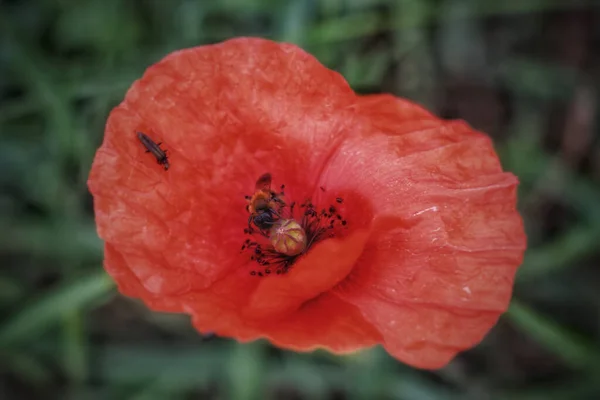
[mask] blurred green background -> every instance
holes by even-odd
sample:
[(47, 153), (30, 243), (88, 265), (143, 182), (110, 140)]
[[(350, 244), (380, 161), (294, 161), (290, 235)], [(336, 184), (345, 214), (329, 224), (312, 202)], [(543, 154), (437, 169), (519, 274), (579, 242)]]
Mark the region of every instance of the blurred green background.
[[(0, 252), (0, 399), (524, 399), (600, 399), (600, 1), (568, 0), (290, 0), (172, 0), (2, 0), (0, 4)], [(204, 340), (191, 328), (188, 317), (153, 313), (138, 302), (119, 296), (102, 269), (102, 244), (96, 234), (86, 181), (94, 151), (101, 142), (106, 115), (122, 98), (127, 88), (147, 67), (173, 50), (242, 35), (254, 35), (297, 43), (344, 76), (360, 93), (390, 92), (418, 101), (445, 118), (461, 118), (493, 136), (505, 167), (520, 177), (520, 207), (526, 222), (530, 248), (518, 276), (512, 306), (481, 345), (459, 356), (448, 367), (436, 372), (417, 371), (397, 363), (380, 349), (337, 358), (322, 352), (302, 355), (276, 349), (262, 342), (242, 346), (225, 339)]]

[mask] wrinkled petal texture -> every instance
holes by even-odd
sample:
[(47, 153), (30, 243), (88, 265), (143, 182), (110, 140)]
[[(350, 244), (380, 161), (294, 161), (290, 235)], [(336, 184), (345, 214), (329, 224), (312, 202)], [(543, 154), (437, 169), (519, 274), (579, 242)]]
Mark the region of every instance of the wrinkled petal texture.
[[(350, 276), (335, 288), (334, 294), (357, 306), (382, 335), (384, 348), (400, 359), (421, 368), (437, 368), (446, 364), (457, 352), (477, 344), (509, 304), (516, 269), (521, 263), (526, 241), (520, 216), (515, 209), (517, 180), (512, 174), (503, 173), (489, 138), (469, 128), (464, 122), (444, 122), (406, 101), (383, 95), (362, 98), (357, 107), (374, 125), (366, 136), (347, 140), (330, 161), (322, 178), (323, 183), (373, 193), (374, 208), (382, 216)], [(372, 161), (372, 154), (378, 154), (378, 163)]]
[[(521, 219), (515, 208), (517, 179), (502, 170), (489, 138), (459, 121), (443, 121), (415, 104), (387, 95), (357, 97), (340, 75), (322, 66), (316, 59), (294, 46), (260, 39), (242, 38), (176, 52), (154, 65), (129, 90), (123, 102), (110, 113), (103, 142), (94, 160), (88, 183), (92, 193), (99, 235), (105, 242), (105, 269), (116, 281), (122, 294), (139, 298), (156, 311), (189, 313), (197, 330), (248, 341), (263, 337), (279, 346), (300, 351), (324, 348), (341, 354), (380, 344), (397, 359), (421, 368), (441, 368), (459, 352), (478, 343), (508, 306), (515, 273), (526, 245)], [(328, 204), (343, 195), (341, 209), (349, 223), (346, 234), (317, 243), (297, 261), (287, 274), (260, 279), (248, 275), (253, 264), (240, 249), (248, 219), (244, 196), (253, 193), (256, 179), (265, 172), (273, 174), (275, 188), (285, 183), (286, 199)], [(168, 151), (170, 167), (166, 172), (137, 140), (136, 132), (144, 132)]]

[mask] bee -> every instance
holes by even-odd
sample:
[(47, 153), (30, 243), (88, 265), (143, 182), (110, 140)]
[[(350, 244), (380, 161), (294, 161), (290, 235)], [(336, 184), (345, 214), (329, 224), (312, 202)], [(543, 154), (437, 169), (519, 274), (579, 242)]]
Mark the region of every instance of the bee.
[(272, 178), (270, 173), (265, 173), (258, 178), (255, 187), (255, 192), (253, 196), (245, 196), (249, 203), (246, 208), (250, 214), (248, 221), (248, 230), (252, 233), (252, 224), (257, 227), (264, 236), (268, 236), (268, 232), (275, 222), (281, 218), (280, 214), (281, 210), (286, 204), (280, 197), (283, 193), (277, 193), (271, 189), (271, 184)]
[(151, 153), (156, 157), (157, 163), (163, 165), (165, 171), (169, 169), (170, 165), (168, 160), (167, 151), (160, 148), (162, 142), (156, 143), (150, 138), (142, 132), (137, 132), (138, 138), (147, 150), (145, 151)]

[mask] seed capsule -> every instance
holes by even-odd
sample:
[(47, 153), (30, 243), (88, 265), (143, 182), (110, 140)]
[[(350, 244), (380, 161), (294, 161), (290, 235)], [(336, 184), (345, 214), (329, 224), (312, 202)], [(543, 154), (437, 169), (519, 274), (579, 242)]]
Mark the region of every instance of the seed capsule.
[(276, 252), (290, 256), (294, 256), (300, 254), (305, 250), (307, 243), (306, 233), (299, 223), (292, 219), (283, 219), (276, 222), (270, 230), (269, 235), (270, 242)]

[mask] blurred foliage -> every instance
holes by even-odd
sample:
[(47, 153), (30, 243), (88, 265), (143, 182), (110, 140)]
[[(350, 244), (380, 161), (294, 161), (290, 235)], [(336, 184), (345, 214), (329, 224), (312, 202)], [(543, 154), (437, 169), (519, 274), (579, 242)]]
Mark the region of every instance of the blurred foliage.
[[(33, 1), (5, 0), (0, 3), (0, 213), (0, 257), (0, 399), (382, 399), (600, 399), (600, 177), (600, 3), (592, 0), (220, 0), (41, 0)], [(346, 77), (359, 93), (390, 92), (418, 101), (446, 118), (462, 118), (493, 136), (505, 167), (520, 177), (520, 205), (528, 232), (530, 249), (518, 274), (513, 305), (485, 341), (438, 372), (415, 371), (392, 360), (380, 348), (341, 358), (321, 352), (298, 354), (275, 349), (263, 342), (241, 345), (222, 339), (204, 340), (191, 327), (187, 317), (152, 313), (137, 302), (117, 296), (112, 281), (102, 272), (102, 245), (95, 232), (90, 196), (85, 184), (94, 152), (101, 142), (106, 115), (145, 68), (173, 50), (243, 35), (255, 35), (297, 43)]]

